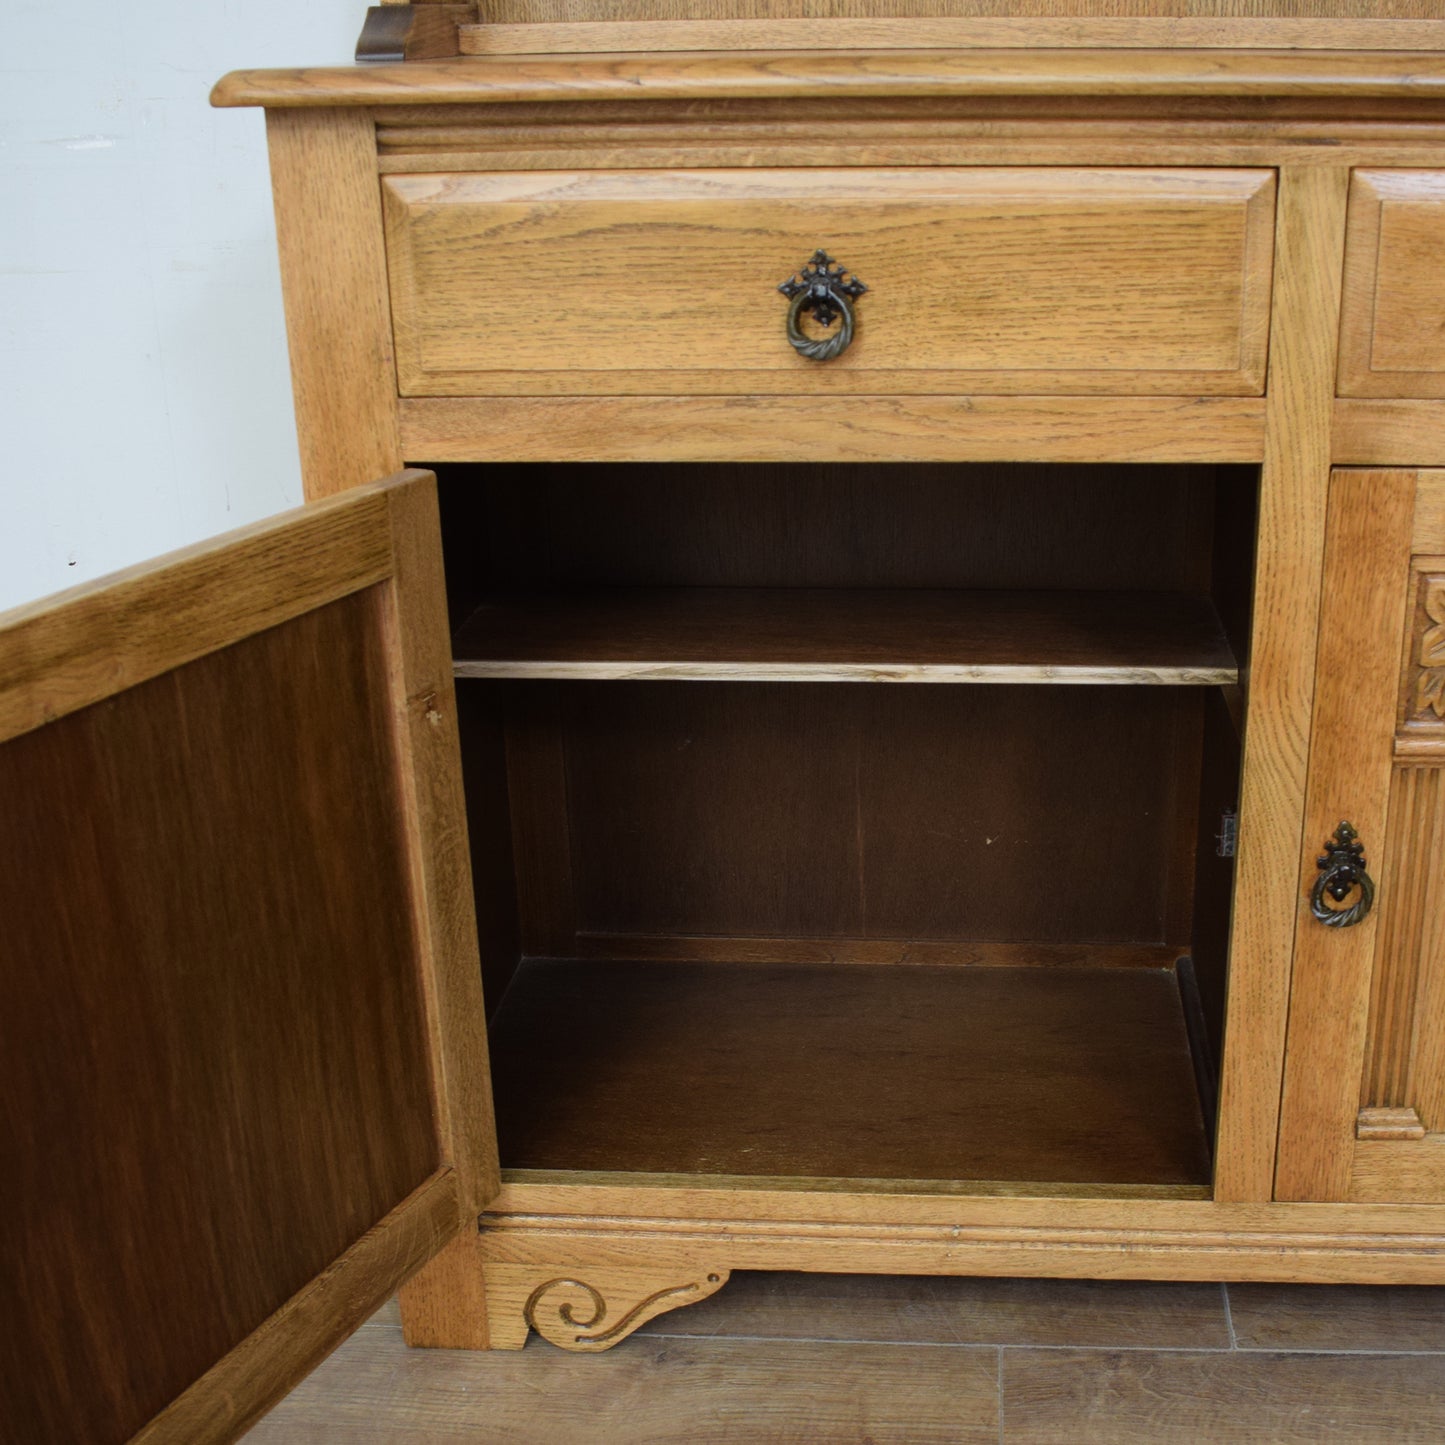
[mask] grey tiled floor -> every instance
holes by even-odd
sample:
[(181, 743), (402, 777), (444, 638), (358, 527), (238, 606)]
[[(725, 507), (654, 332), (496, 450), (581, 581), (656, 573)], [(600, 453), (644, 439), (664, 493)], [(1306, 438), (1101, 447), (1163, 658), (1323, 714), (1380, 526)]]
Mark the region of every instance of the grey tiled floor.
[(538, 1445), (642, 1445), (646, 1442), (838, 1442), (847, 1445), (972, 1441), (1128, 1445), (1138, 1442), (1359, 1442), (1363, 1445), (1445, 1441), (1445, 1289), (915, 1278), (740, 1274), (709, 1301), (659, 1317), (606, 1355), (572, 1355), (533, 1339), (522, 1352), (407, 1351), (394, 1305), (389, 1305), (251, 1432), (247, 1445), (309, 1445), (313, 1442), (534, 1442)]

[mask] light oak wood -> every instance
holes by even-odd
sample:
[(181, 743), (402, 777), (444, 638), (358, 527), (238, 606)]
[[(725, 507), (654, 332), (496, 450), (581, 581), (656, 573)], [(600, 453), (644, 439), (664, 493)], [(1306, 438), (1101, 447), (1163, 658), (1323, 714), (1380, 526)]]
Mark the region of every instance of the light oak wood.
[(809, 409), (782, 395), (733, 398), (629, 397), (405, 398), (398, 409), (404, 454), (432, 462), (486, 460), (569, 461), (989, 461), (1258, 462), (1264, 450), (1264, 402), (1249, 398), (875, 397), (852, 407)]
[(1055, 166), (1226, 167), (1294, 165), (1439, 166), (1445, 153), (1445, 129), (1435, 108), (1402, 92), (1387, 100), (1332, 101), (1265, 97), (1251, 100), (1246, 109), (1225, 98), (1034, 95), (1023, 97), (810, 98), (805, 102), (763, 99), (569, 101), (376, 107), (373, 111), (382, 173), (722, 167)]
[(829, 16), (824, 24), (817, 19), (607, 19), (498, 23), (489, 16), (486, 23), (463, 23), (458, 34), (461, 55), (546, 54), (631, 51), (834, 50), (1097, 47), (1160, 48), (1179, 47), (1425, 50), (1445, 47), (1445, 24), (1433, 20), (1385, 19), (1247, 19), (1132, 16), (1024, 17), (1016, 15), (898, 18)]
[(1315, 636), (1323, 554), (1335, 353), (1347, 178), (1343, 171), (1282, 171), (1281, 175), (1264, 462), (1261, 475), (1249, 690), (1240, 813), (1244, 821), (1237, 858), (1225, 1053), (1222, 1061), (1215, 1180), (1216, 1197), (1227, 1200), (1267, 1199), (1272, 1194), (1280, 1080), (1283, 1072), (1300, 850), (1299, 820), (1306, 786), (1307, 735), (1314, 691)]
[(395, 375), (379, 198), (376, 191), (374, 129), (366, 115), (355, 111), (308, 115), (269, 111), (267, 129), (303, 484), (308, 499), (321, 498), (395, 472), (402, 464), (395, 417)]
[(436, 483), (425, 474), (410, 474), (412, 482), (386, 490), (391, 546), (391, 582), (386, 623), (395, 664), (390, 684), (402, 757), (403, 798), (411, 833), (412, 893), (416, 931), (426, 956), (435, 961), (424, 977), (438, 1127), (447, 1160), (456, 1169), (463, 1224), (496, 1192), (499, 1182), (484, 1010), (479, 986), (480, 962), (464, 801), (461, 788), (457, 714), (447, 641)]
[(936, 682), (1140, 685), (1218, 685), (1237, 681), (1239, 671), (1209, 600), (1155, 593), (1028, 593), (902, 589), (879, 592), (804, 589), (694, 588), (660, 589), (608, 588), (577, 592), (503, 594), (487, 601), (458, 630), (452, 643), (457, 677)]
[[(1257, 394), (1262, 388), (1272, 244), (1274, 178), (1266, 172), (917, 168), (904, 170), (389, 175), (383, 182), (400, 389), (403, 395), (519, 394), (541, 388), (587, 392), (906, 392), (1090, 391)], [(826, 365), (800, 357), (784, 336), (787, 301), (776, 291), (820, 246), (868, 284), (853, 345)]]
[[(1389, 892), (1380, 909), (1379, 938), (1373, 962), (1369, 1036), (1360, 1098), (1363, 1105), (1359, 1123), (1372, 1107), (1409, 1109), (1421, 1134), (1420, 1112), (1437, 1128), (1445, 1123), (1434, 1097), (1427, 1104), (1418, 1088), (1438, 1072), (1427, 1067), (1423, 1079), (1415, 1079), (1417, 1061), (1426, 1062), (1436, 1027), (1429, 1004), (1439, 1002), (1421, 991), (1440, 964), (1439, 922), (1444, 901), (1437, 880), (1440, 861), (1445, 855), (1445, 773), (1434, 767), (1407, 767), (1394, 770), (1391, 787), (1387, 849)], [(1357, 1127), (1357, 1137), (1369, 1137)]]
[(403, 1284), (397, 1295), (406, 1344), (413, 1347), (485, 1350), (491, 1347), (484, 1276), (484, 1262), (478, 1229), (473, 1222), (452, 1239)]
[(777, 52), (533, 57), (464, 57), (458, 60), (370, 66), (233, 72), (219, 81), (210, 98), (215, 106), (317, 107), (559, 100), (740, 97), (1019, 95), (1039, 94), (1374, 98), (1407, 92), (1420, 99), (1445, 94), (1445, 60), (1430, 52), (1116, 49), (989, 50), (783, 53)]
[(1386, 171), (1358, 169), (1352, 177), (1340, 353), (1339, 387), (1342, 395), (1445, 398), (1445, 281), (1437, 264), (1445, 231), (1445, 170)]
[(1334, 406), (1332, 456), (1339, 465), (1400, 466), (1439, 466), (1445, 463), (1445, 402), (1425, 400), (1341, 399)]
[(1356, 1121), (1356, 1138), (1361, 1139), (1394, 1139), (1413, 1140), (1424, 1139), (1426, 1131), (1417, 1112), (1411, 1107), (1378, 1107), (1372, 1106), (1361, 1109)]
[(728, 1270), (703, 1268), (681, 1278), (676, 1271), (586, 1270), (581, 1278), (567, 1265), (516, 1265), (492, 1263), (483, 1268), (491, 1348), (521, 1349), (532, 1330), (549, 1343), (577, 1353), (598, 1353), (612, 1348), (640, 1327), (660, 1314), (697, 1303), (718, 1291), (728, 1280)]
[(1122, 18), (1135, 25), (1161, 19), (1249, 19), (1255, 22), (1307, 17), (1324, 29), (1341, 20), (1366, 17), (1435, 18), (1434, 0), (616, 0), (601, 7), (593, 0), (491, 0), (487, 17), (503, 24), (596, 22), (600, 18), (626, 22), (663, 21), (806, 18), (812, 21), (883, 19), (895, 24), (930, 18), (1011, 19), (1016, 25), (1047, 25), (1068, 16), (1098, 20)]
[[(1315, 848), (1345, 819), (1355, 827), (1378, 871), (1386, 840), (1401, 640), (1404, 634), (1409, 572), (1405, 564), (1414, 520), (1415, 475), (1408, 471), (1340, 471), (1332, 478), (1315, 706), (1312, 725), (1305, 845), (1296, 887), (1301, 898), (1313, 882)], [(1352, 1140), (1358, 1107), (1374, 955), (1381, 925), (1378, 913), (1349, 928), (1323, 927), (1299, 902), (1288, 1050), (1281, 1107), (1277, 1196), (1284, 1199), (1338, 1199), (1348, 1197)], [(1393, 873), (1398, 862), (1387, 856), (1384, 866)]]

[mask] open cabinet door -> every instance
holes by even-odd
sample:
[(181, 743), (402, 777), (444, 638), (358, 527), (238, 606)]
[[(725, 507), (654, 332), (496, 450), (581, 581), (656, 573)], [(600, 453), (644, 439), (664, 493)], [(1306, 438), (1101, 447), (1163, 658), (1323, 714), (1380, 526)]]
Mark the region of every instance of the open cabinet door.
[(0, 618), (0, 1191), (5, 1238), (0, 1260), (0, 1436), (29, 1444), (233, 1438), (331, 1350), (409, 1275), (473, 1220), (497, 1186), (496, 1155), (432, 477), (408, 472)]
[[(1331, 481), (1303, 858), (1276, 1183), (1276, 1197), (1290, 1200), (1445, 1203), (1445, 470), (1340, 470)], [(1356, 832), (1370, 883), (1357, 879), (1343, 853), (1325, 846), (1343, 821)], [(1341, 896), (1329, 896), (1331, 869)]]

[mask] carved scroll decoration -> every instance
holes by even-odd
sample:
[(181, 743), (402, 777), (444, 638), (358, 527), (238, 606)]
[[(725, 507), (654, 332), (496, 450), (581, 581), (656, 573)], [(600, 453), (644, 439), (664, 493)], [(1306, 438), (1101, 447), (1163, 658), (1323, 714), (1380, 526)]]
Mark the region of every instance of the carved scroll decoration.
[(522, 1311), (527, 1325), (552, 1344), (573, 1351), (602, 1351), (612, 1347), (649, 1319), (668, 1310), (696, 1302), (717, 1291), (726, 1280), (727, 1272), (710, 1272), (703, 1278), (650, 1293), (615, 1320), (609, 1320), (609, 1307), (601, 1291), (587, 1281), (566, 1277), (552, 1278), (533, 1289)]

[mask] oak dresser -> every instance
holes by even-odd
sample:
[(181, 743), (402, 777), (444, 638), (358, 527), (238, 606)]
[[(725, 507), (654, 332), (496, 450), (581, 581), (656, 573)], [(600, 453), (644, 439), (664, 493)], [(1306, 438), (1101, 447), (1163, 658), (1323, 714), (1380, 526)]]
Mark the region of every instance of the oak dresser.
[(407, 1340), (422, 1347), (607, 1349), (648, 1319), (724, 1288), (731, 1269), (1445, 1283), (1445, 11), (1437, 5), (1211, 3), (582, 5), (558, 0), (374, 7), (353, 66), (227, 75), (214, 103), (265, 107), (307, 505), (291, 514), (7, 617), (0, 635), (0, 790), (11, 818), (0, 905), (18, 960), (2, 1010), (20, 1253), (4, 1266), (26, 1330), (5, 1343), (26, 1441), (231, 1439), (400, 1286)]

